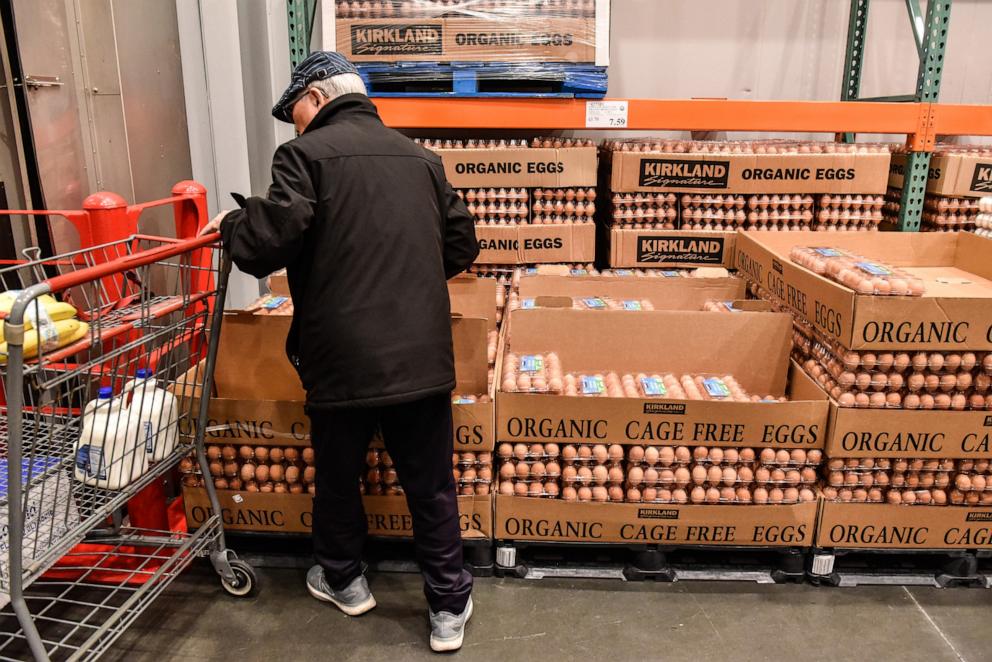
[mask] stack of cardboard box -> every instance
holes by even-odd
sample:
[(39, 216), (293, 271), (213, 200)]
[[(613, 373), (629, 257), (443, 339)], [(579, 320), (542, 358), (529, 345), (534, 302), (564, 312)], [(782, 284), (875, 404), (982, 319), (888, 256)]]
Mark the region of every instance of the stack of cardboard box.
[[(613, 280), (533, 276), (521, 278), (520, 293), (546, 304), (511, 312), (505, 325), (503, 353), (514, 352), (524, 366), (528, 355), (555, 354), (564, 373), (657, 373), (731, 375), (748, 392), (774, 395), (776, 401), (740, 401), (716, 396), (700, 400), (657, 396), (603, 397), (501, 389), (497, 394), (497, 463), (513, 465), (517, 479), (509, 476), (496, 497), (495, 539), (504, 541), (601, 542), (685, 545), (811, 546), (818, 504), (806, 498), (787, 503), (780, 498), (757, 503), (717, 496), (703, 504), (660, 498), (664, 492), (643, 490), (647, 467), (689, 466), (664, 458), (689, 451), (697, 464), (705, 463), (700, 448), (719, 470), (750, 464), (749, 456), (767, 450), (786, 453), (781, 468), (814, 468), (826, 436), (827, 397), (790, 361), (791, 321), (787, 314), (764, 312), (711, 313), (699, 312), (708, 300), (740, 298), (740, 283), (734, 279)], [(555, 308), (554, 295), (580, 296), (607, 292), (609, 296), (647, 298), (659, 308), (683, 307), (687, 310), (598, 311)], [(543, 489), (530, 490), (531, 471), (515, 471), (528, 463), (542, 463)], [(779, 486), (764, 480), (769, 495)], [(552, 465), (558, 473), (557, 483), (547, 472)], [(698, 487), (716, 487), (704, 478)]]
[[(992, 347), (992, 263), (988, 262), (992, 242), (969, 234), (890, 234), (883, 243), (861, 235), (768, 234), (744, 233), (738, 238), (736, 266), (741, 274), (762, 287), (762, 292), (795, 316), (797, 322), (842, 348), (840, 362), (846, 361), (869, 376), (869, 384), (881, 374), (890, 386), (898, 375), (900, 406), (892, 399), (869, 399), (865, 406), (843, 406), (837, 390), (832, 396), (821, 489), (824, 498), (819, 517), (817, 545), (839, 549), (917, 549), (976, 548), (990, 542), (988, 523), (992, 494), (986, 494), (986, 474), (991, 456), (989, 411), (980, 405), (991, 402), (986, 364)], [(854, 252), (908, 271), (922, 279), (926, 289), (922, 296), (865, 296), (790, 261), (793, 246), (825, 246)], [(825, 396), (832, 387), (814, 353), (798, 357), (816, 374)], [(916, 391), (929, 396), (934, 408), (923, 409)], [(952, 410), (951, 402), (960, 402), (962, 411)], [(948, 406), (938, 410), (943, 395)], [(911, 400), (916, 409), (905, 408)]]
[[(921, 229), (929, 231), (946, 231), (974, 230), (979, 212), (979, 198), (992, 194), (992, 151), (986, 146), (938, 145), (932, 155), (926, 183)], [(889, 186), (886, 196), (885, 215), (889, 221), (895, 222), (901, 207), (900, 201), (904, 185), (906, 160), (905, 147), (899, 146), (893, 155), (890, 167)]]
[[(291, 318), (287, 315), (260, 315), (255, 311), (228, 312), (224, 317), (205, 438), (209, 450), (218, 454), (215, 477), (226, 527), (232, 530), (271, 532), (309, 532), (312, 522), (313, 479), (309, 421), (304, 412), (305, 393), (283, 349)], [(489, 374), (489, 350), (491, 334), (496, 332), (495, 281), (469, 278), (451, 281), (452, 327), (457, 382), (453, 405), (455, 452), (453, 463), (461, 477), (459, 503), (464, 538), (484, 540), (492, 537), (492, 498), (480, 473), (494, 447), (494, 395)], [(412, 536), (412, 524), (399, 481), (388, 473), (391, 463), (379, 440), (370, 440), (369, 471), (360, 483), (371, 536)], [(194, 529), (210, 515), (210, 504), (194, 463), (184, 463), (183, 493), (188, 522)], [(278, 274), (269, 281), (274, 290), (281, 291), (284, 278)], [(245, 354), (244, 347), (256, 347), (259, 351)]]
[(595, 229), (591, 218), (596, 198), (597, 149), (586, 141), (564, 143), (570, 146), (548, 147), (532, 147), (523, 141), (468, 141), (428, 140), (423, 143), (441, 156), (449, 182), (463, 198), (477, 220), (476, 232), (482, 249), (476, 261), (479, 265), (512, 265), (550, 263), (591, 263), (595, 257)]
[(715, 142), (655, 141), (642, 139), (606, 143), (602, 158), (604, 173), (608, 173), (610, 206), (602, 205), (601, 259), (614, 267), (654, 267), (672, 265), (732, 265), (734, 230), (747, 229), (774, 231), (817, 229), (827, 231), (872, 230), (883, 219), (881, 210), (889, 158), (888, 148), (880, 145), (843, 146), (832, 143), (800, 143), (780, 141)]

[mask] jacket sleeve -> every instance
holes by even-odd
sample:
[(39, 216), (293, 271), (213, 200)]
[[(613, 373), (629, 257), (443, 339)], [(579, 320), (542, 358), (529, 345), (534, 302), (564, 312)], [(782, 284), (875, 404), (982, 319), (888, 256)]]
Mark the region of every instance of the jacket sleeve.
[(467, 269), (475, 260), (479, 253), (479, 245), (476, 237), (474, 219), (467, 209), (466, 205), (454, 191), (449, 183), (445, 179), (442, 195), (442, 209), (445, 213), (444, 224), (444, 265), (446, 278), (450, 279)]
[(314, 219), (316, 200), (311, 173), (307, 162), (300, 150), (291, 143), (285, 143), (275, 151), (272, 166), (272, 183), (265, 197), (250, 197), (244, 209), (236, 210), (225, 216), (221, 226), (223, 244), (230, 253), (233, 261), (241, 270), (258, 278), (262, 278), (292, 263), (299, 254), (304, 243), (304, 236)]

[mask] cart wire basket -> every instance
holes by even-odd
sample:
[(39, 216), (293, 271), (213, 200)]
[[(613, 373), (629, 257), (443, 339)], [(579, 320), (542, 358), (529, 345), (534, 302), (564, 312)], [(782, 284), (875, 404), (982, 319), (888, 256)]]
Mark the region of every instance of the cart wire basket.
[[(203, 439), (230, 265), (216, 234), (185, 240), (140, 235), (44, 259), (37, 258), (0, 269), (0, 315), (3, 319), (0, 355), (3, 387), (0, 411), (0, 604), (0, 660), (96, 659), (193, 559), (208, 555), (227, 592), (239, 596), (251, 594), (257, 582), (251, 567), (227, 549), (214, 485), (206, 483), (213, 515), (193, 533), (139, 529), (127, 525), (121, 511), (130, 498), (157, 479), (161, 480), (194, 449), (203, 475), (209, 475)], [(100, 544), (101, 553), (82, 552), (73, 547), (82, 542)], [(105, 572), (111, 559), (115, 562), (113, 574)], [(58, 561), (58, 572), (45, 575)]]

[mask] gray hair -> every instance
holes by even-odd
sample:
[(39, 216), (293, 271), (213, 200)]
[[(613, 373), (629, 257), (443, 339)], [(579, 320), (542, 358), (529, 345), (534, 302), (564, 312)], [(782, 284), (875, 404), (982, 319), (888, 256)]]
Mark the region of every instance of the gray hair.
[(319, 80), (312, 82), (308, 88), (317, 88), (328, 100), (333, 100), (343, 95), (354, 93), (365, 95), (367, 96), (367, 90), (363, 81), (359, 75), (352, 73), (345, 73), (332, 76), (328, 78)]

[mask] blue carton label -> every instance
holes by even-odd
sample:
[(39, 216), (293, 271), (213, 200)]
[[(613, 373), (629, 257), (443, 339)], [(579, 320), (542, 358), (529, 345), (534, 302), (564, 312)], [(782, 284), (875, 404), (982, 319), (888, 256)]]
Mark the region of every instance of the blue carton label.
[(636, 300), (624, 300), (622, 303), (623, 310), (634, 311), (639, 311), (643, 310), (641, 302)]
[(602, 309), (606, 308), (606, 303), (601, 298), (593, 297), (581, 299), (582, 301), (587, 308), (592, 309)]
[(645, 396), (663, 396), (667, 394), (667, 390), (660, 379), (652, 377), (645, 377), (641, 379), (641, 385)]
[(832, 248), (813, 248), (813, 251), (822, 256), (827, 257), (838, 257), (842, 255), (842, 253), (836, 249)]
[(289, 300), (288, 297), (282, 296), (278, 296), (274, 297), (271, 297), (264, 302), (261, 307), (267, 310), (273, 310), (279, 307)]
[(730, 390), (720, 378), (712, 377), (704, 379), (704, 386), (707, 392), (711, 397), (718, 398), (725, 398), (730, 396)]
[(522, 372), (526, 372), (531, 373), (543, 371), (543, 357), (536, 355), (526, 355), (521, 357), (519, 370)]
[(536, 307), (536, 303), (534, 298), (527, 298), (520, 301), (520, 308), (524, 310), (534, 309)]
[(663, 270), (661, 273), (663, 277), (668, 278), (677, 278), (681, 277), (680, 272), (673, 270)]
[(733, 302), (731, 301), (724, 301), (723, 303), (724, 307), (726, 307), (728, 311), (732, 312), (737, 313), (741, 312), (740, 309), (734, 307)]
[(871, 262), (865, 261), (855, 263), (860, 269), (873, 276), (888, 276), (892, 274), (891, 270), (884, 266)]
[(583, 268), (574, 268), (569, 271), (572, 276), (581, 276), (588, 275), (588, 271)]
[(585, 395), (597, 395), (605, 392), (605, 384), (602, 377), (594, 376), (583, 376), (581, 379), (581, 392)]
[(628, 277), (633, 275), (633, 271), (628, 269), (617, 269), (613, 271), (616, 276)]

